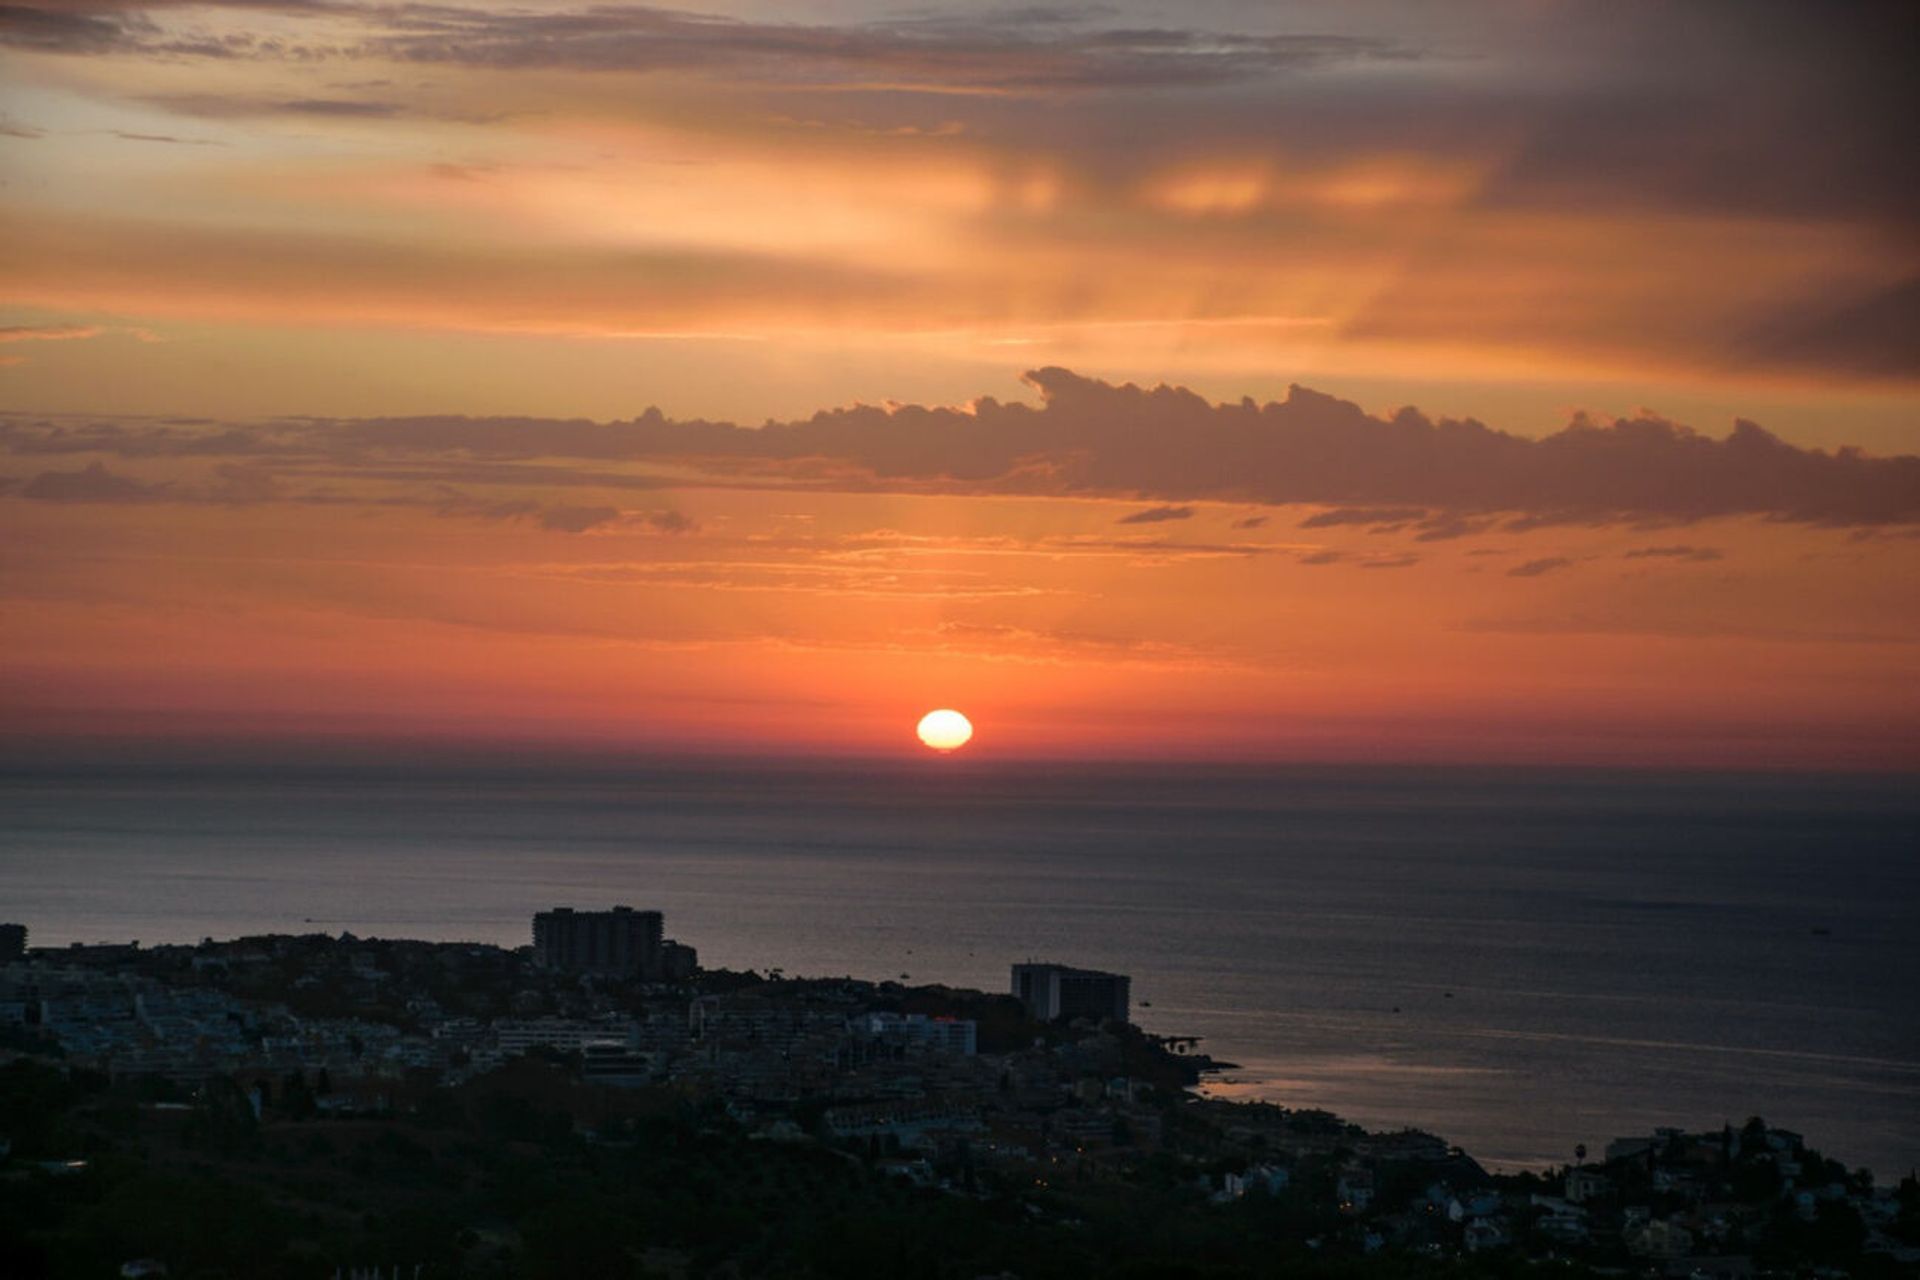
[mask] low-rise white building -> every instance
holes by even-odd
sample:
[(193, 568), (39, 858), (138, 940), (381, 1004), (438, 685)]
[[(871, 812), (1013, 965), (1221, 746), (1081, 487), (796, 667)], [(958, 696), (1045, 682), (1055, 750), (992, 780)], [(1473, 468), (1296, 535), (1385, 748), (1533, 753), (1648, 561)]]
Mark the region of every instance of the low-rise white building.
[(930, 1017), (920, 1014), (901, 1015), (889, 1012), (873, 1012), (855, 1020), (866, 1034), (879, 1039), (926, 1047), (935, 1051), (970, 1056), (977, 1052), (977, 1025), (974, 1020), (949, 1017)]
[(565, 1053), (579, 1052), (590, 1043), (631, 1044), (635, 1037), (635, 1025), (631, 1020), (609, 1019), (602, 1022), (556, 1018), (506, 1019), (494, 1022), (492, 1029), (500, 1052), (507, 1057), (519, 1056), (532, 1049), (542, 1047)]

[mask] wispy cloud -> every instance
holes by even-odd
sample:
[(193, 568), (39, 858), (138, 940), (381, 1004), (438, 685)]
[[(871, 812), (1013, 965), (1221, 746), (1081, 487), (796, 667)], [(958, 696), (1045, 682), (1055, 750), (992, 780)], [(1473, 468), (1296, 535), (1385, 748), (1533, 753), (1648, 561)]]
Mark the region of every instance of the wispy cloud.
[(1521, 578), (1537, 577), (1571, 567), (1573, 562), (1570, 558), (1556, 556), (1531, 559), (1507, 570), (1507, 576)]
[(92, 503), (154, 502), (168, 496), (167, 488), (111, 472), (98, 461), (76, 471), (46, 471), (35, 476), (20, 489), (20, 496), (30, 499), (59, 502)]
[(83, 340), (99, 336), (107, 330), (97, 325), (55, 325), (51, 326), (0, 326), (0, 344), (12, 343)]
[(1196, 510), (1190, 506), (1163, 505), (1138, 511), (1119, 518), (1116, 523), (1127, 525), (1151, 524), (1192, 519)]
[(1697, 562), (1717, 561), (1723, 559), (1723, 553), (1717, 548), (1678, 544), (1673, 545), (1649, 546), (1627, 550), (1622, 557), (1626, 559), (1672, 559)]
[(777, 83), (954, 93), (1022, 93), (1221, 85), (1337, 64), (1418, 56), (1414, 49), (1389, 38), (1340, 34), (1257, 34), (1182, 28), (1101, 25), (1096, 11), (1069, 21), (1034, 10), (840, 24), (756, 21), (639, 5), (606, 5), (557, 10), (498, 9), (466, 6), (246, 3), (232, 7), (361, 22), (361, 37), (345, 45), (318, 32), (270, 36), (244, 31), (217, 35), (159, 16), (183, 0), (135, 3), (41, 0), (36, 5), (7, 8), (0, 23), (0, 43), (40, 52), (82, 54), (141, 53), (213, 59), (311, 59), (329, 55), (508, 71), (551, 70), (628, 73), (707, 72)]
[[(149, 329), (129, 326), (106, 326), (94, 324), (68, 324), (32, 326), (0, 326), (0, 345), (32, 343), (85, 341), (111, 334), (121, 334), (142, 342), (160, 342), (160, 337)], [(0, 365), (17, 365), (25, 362), (26, 356), (0, 354)]]

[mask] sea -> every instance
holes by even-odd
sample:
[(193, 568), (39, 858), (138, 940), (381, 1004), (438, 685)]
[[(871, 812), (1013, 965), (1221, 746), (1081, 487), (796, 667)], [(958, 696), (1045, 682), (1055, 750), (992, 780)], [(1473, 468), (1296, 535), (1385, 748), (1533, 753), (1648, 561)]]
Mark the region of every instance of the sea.
[(1541, 1167), (1663, 1125), (1711, 1129), (1758, 1115), (1886, 1181), (1920, 1165), (1920, 777), (1739, 774), (1488, 768), (1144, 765), (1067, 767), (952, 758), (908, 763), (618, 762), (447, 766), (12, 767), (0, 775), (0, 918), (28, 924), (34, 946), (137, 939), (147, 945), (276, 932), (527, 944), (532, 912), (556, 905), (656, 907), (706, 966), (1007, 989), (1010, 964), (1034, 958), (1131, 974), (1136, 1022), (1156, 1034), (1202, 1036), (1202, 1050), (1233, 1065), (1209, 1079), (1211, 1093), (1328, 1110), (1370, 1127), (1416, 1126), (1445, 1136), (1493, 1168)]

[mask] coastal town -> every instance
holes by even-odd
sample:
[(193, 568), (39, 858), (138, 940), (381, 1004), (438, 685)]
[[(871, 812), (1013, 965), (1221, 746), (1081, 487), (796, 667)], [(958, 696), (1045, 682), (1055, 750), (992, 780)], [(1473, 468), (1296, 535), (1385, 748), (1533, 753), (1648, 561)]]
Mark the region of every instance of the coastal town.
[[(541, 1269), (539, 1230), (497, 1206), (483, 1213), (413, 1182), (381, 1205), (379, 1163), (396, 1151), (442, 1156), (426, 1136), (522, 1108), (498, 1141), (543, 1143), (589, 1170), (610, 1149), (644, 1162), (648, 1133), (708, 1144), (732, 1179), (830, 1167), (895, 1214), (978, 1212), (985, 1227), (930, 1274), (1029, 1276), (1075, 1273), (1030, 1243), (1053, 1235), (1099, 1273), (1101, 1223), (1173, 1214), (1212, 1234), (1182, 1252), (1227, 1250), (1237, 1238), (1275, 1265), (1447, 1268), (1478, 1274), (1547, 1267), (1621, 1276), (1920, 1275), (1920, 1186), (1910, 1174), (1894, 1186), (1820, 1156), (1804, 1136), (1760, 1121), (1614, 1137), (1555, 1169), (1495, 1175), (1442, 1137), (1422, 1131), (1368, 1132), (1327, 1113), (1208, 1098), (1198, 1087), (1215, 1064), (1190, 1039), (1153, 1036), (1132, 1024), (1128, 977), (1052, 963), (1013, 963), (1005, 994), (867, 980), (701, 969), (695, 949), (665, 937), (658, 911), (542, 910), (524, 948), (303, 934), (144, 947), (137, 943), (30, 947), (25, 925), (0, 925), (0, 1201), (86, 1207), (88, 1182), (111, 1177), (132, 1148), (195, 1173), (269, 1186), (263, 1205), (306, 1223), (309, 1245), (277, 1274), (548, 1274), (759, 1275), (736, 1241), (706, 1239), (686, 1212), (620, 1244), (611, 1271)], [(369, 1240), (366, 1224), (403, 1202), (451, 1216), (443, 1241)], [(129, 1237), (113, 1261), (122, 1275), (227, 1274)], [(13, 1274), (64, 1274), (53, 1238)], [(968, 1251), (1003, 1247), (1033, 1262), (980, 1271)], [(1223, 1253), (1207, 1275), (1270, 1274)], [(289, 1174), (302, 1163), (371, 1173), (359, 1179)], [(278, 1151), (281, 1169), (266, 1175), (252, 1164)], [(887, 1274), (852, 1264), (817, 1274)], [(600, 1169), (594, 1195), (620, 1193)]]

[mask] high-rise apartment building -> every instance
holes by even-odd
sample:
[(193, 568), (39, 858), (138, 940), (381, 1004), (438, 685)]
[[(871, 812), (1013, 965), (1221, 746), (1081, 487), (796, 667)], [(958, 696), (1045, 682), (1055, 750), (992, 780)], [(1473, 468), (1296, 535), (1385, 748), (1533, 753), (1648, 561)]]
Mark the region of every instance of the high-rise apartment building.
[(1129, 1021), (1130, 981), (1129, 976), (1047, 963), (1028, 963), (1012, 965), (1012, 992), (1024, 1002), (1030, 1016), (1040, 1021), (1071, 1020), (1085, 1018), (1096, 1021), (1108, 1019), (1123, 1023)]
[(533, 940), (536, 961), (542, 966), (568, 972), (632, 976), (651, 980), (663, 977), (663, 915), (657, 911), (637, 911), (627, 906), (616, 906), (608, 911), (579, 911), (561, 906), (533, 916)]

